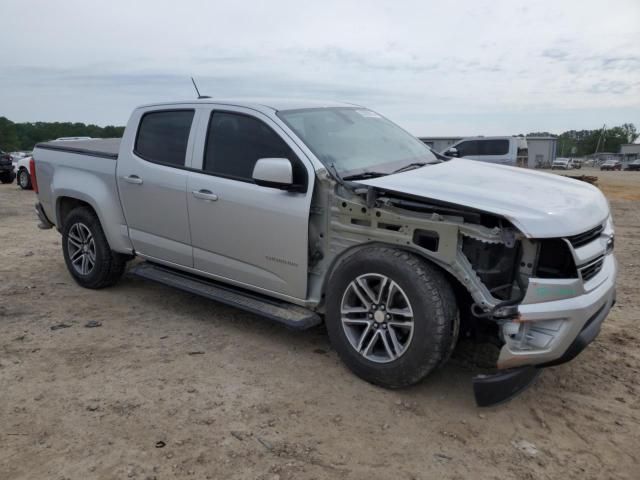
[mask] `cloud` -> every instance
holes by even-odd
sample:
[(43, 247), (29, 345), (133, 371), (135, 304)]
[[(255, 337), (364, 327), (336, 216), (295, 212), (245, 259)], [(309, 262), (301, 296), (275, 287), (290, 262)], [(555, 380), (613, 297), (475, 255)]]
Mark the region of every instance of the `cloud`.
[(541, 56), (555, 60), (562, 60), (568, 57), (569, 56), (568, 52), (567, 52), (563, 50), (554, 48), (549, 48), (551, 49), (546, 49), (542, 52)]
[(0, 18), (16, 24), (25, 17), (18, 36), (14, 29), (0, 29), (0, 114), (18, 121), (48, 119), (123, 124), (133, 106), (150, 102), (194, 98), (190, 75), (196, 77), (201, 92), (217, 97), (313, 97), (359, 103), (375, 108), (417, 134), (504, 134), (558, 128), (590, 128), (593, 119), (609, 123), (640, 122), (640, 41), (637, 24), (640, 8), (638, 0), (612, 0), (604, 22), (601, 7), (576, 0), (544, 1), (534, 7), (524, 0), (429, 2), (406, 0), (401, 4), (372, 0), (365, 9), (357, 0), (331, 0), (303, 3), (292, 0), (272, 0), (268, 2), (185, 2), (179, 5), (167, 0), (114, 0), (105, 6), (74, 0), (60, 3), (41, 0), (2, 0)]
[(621, 81), (604, 81), (593, 84), (588, 90), (588, 92), (593, 94), (612, 93), (610, 94), (620, 95), (624, 94), (630, 91), (632, 87), (629, 83)]

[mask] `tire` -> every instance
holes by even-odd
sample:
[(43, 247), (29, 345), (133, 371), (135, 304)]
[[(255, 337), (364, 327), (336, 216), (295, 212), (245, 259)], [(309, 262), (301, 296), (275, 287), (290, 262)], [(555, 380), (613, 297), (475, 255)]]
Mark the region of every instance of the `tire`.
[(32, 185), (29, 172), (25, 169), (23, 168), (18, 171), (17, 178), (17, 182), (19, 187), (24, 190), (30, 190), (32, 189)]
[(62, 248), (66, 265), (71, 275), (80, 286), (92, 289), (98, 289), (110, 286), (116, 283), (124, 273), (127, 257), (111, 250), (97, 216), (89, 207), (78, 207), (71, 211), (64, 221), (62, 232)]
[[(448, 359), (457, 340), (459, 323), (458, 310), (454, 293), (443, 273), (420, 258), (407, 252), (385, 247), (372, 247), (357, 252), (340, 265), (330, 279), (326, 296), (327, 300), (325, 321), (331, 343), (345, 364), (357, 375), (368, 382), (387, 388), (402, 388), (417, 383)], [(367, 310), (361, 295), (368, 301), (372, 299), (372, 310)], [(408, 327), (408, 314), (412, 315), (412, 326)], [(393, 293), (388, 294), (390, 285), (395, 285)], [(374, 301), (384, 296), (379, 305)], [(376, 340), (370, 340), (378, 331)], [(384, 321), (380, 311), (385, 311)], [(360, 285), (360, 296), (357, 291)]]
[(1, 174), (0, 175), (0, 183), (4, 184), (8, 184), (12, 183), (15, 178), (15, 173), (13, 172), (5, 172)]

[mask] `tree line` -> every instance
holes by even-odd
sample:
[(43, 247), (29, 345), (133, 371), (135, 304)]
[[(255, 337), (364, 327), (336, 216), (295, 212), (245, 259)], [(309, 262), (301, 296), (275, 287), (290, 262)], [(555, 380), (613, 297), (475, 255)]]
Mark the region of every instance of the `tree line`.
[[(6, 151), (31, 150), (36, 143), (55, 139), (60, 137), (87, 136), (95, 138), (105, 138), (122, 137), (125, 126), (108, 126), (102, 127), (92, 124), (64, 122), (35, 122), (15, 123), (4, 117), (0, 117), (0, 149)], [(580, 157), (593, 154), (595, 152), (619, 152), (621, 144), (634, 142), (639, 136), (634, 123), (626, 123), (620, 126), (593, 130), (570, 130), (559, 135), (546, 132), (538, 132), (528, 133), (528, 137), (543, 136), (550, 136), (558, 139), (557, 154), (561, 156), (571, 156)]]
[(63, 137), (87, 136), (95, 138), (105, 138), (122, 137), (125, 126), (108, 126), (102, 127), (92, 124), (87, 125), (79, 122), (33, 122), (15, 123), (9, 120), (5, 117), (0, 117), (0, 150), (9, 151), (32, 150), (35, 144), (41, 142)]

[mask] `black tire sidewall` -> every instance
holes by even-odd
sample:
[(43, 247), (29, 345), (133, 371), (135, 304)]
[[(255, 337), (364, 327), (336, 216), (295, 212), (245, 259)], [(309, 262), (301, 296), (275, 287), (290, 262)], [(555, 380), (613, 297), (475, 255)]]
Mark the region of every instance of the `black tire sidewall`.
[[(372, 383), (392, 388), (406, 386), (417, 382), (423, 378), (438, 365), (448, 349), (448, 345), (443, 337), (450, 342), (451, 323), (442, 304), (445, 300), (438, 290), (440, 288), (450, 288), (441, 274), (412, 255), (404, 254), (399, 256), (391, 249), (374, 249), (362, 251), (355, 254), (342, 265), (338, 269), (331, 278), (327, 294), (326, 324), (331, 342), (343, 361), (359, 376)], [(414, 330), (411, 342), (407, 350), (400, 358), (388, 363), (376, 363), (365, 358), (352, 347), (342, 327), (340, 310), (343, 294), (349, 283), (359, 276), (368, 273), (382, 274), (392, 279), (407, 294), (414, 316)], [(419, 270), (424, 275), (416, 275)], [(433, 283), (439, 283), (437, 289)]]
[[(67, 268), (75, 281), (83, 287), (94, 288), (102, 282), (108, 273), (109, 265), (111, 258), (111, 251), (97, 216), (87, 208), (81, 207), (75, 209), (69, 214), (65, 220), (62, 232), (62, 244), (64, 257)], [(68, 234), (72, 227), (77, 223), (82, 223), (90, 230), (95, 243), (96, 259), (93, 270), (87, 275), (83, 275), (76, 271), (70, 259), (68, 248)]]

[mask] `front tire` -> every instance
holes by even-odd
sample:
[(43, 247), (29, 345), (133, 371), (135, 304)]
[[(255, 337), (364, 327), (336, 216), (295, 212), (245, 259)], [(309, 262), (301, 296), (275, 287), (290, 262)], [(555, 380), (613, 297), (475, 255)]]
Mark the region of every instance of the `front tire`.
[(70, 273), (76, 282), (83, 287), (93, 289), (99, 289), (115, 284), (123, 274), (126, 266), (126, 256), (112, 251), (108, 243), (96, 214), (89, 207), (78, 207), (71, 211), (65, 220), (62, 232), (62, 245), (65, 262)]
[(418, 383), (447, 359), (457, 339), (459, 317), (454, 293), (449, 283), (441, 272), (420, 258), (407, 252), (384, 247), (373, 247), (359, 251), (347, 259), (331, 277), (327, 293), (326, 324), (331, 343), (343, 361), (354, 373), (368, 382), (388, 388), (399, 388)]
[(30, 177), (30, 175), (27, 170), (23, 168), (24, 169), (20, 169), (17, 175), (17, 182), (20, 188), (24, 190), (30, 190), (32, 189), (32, 185)]

